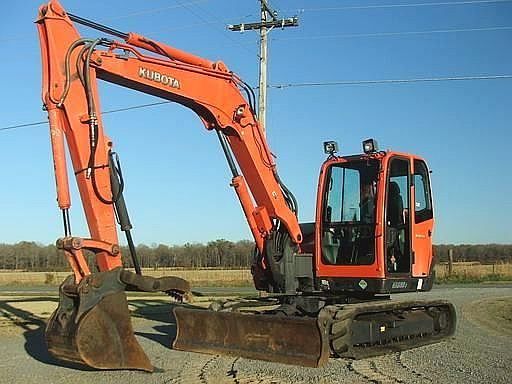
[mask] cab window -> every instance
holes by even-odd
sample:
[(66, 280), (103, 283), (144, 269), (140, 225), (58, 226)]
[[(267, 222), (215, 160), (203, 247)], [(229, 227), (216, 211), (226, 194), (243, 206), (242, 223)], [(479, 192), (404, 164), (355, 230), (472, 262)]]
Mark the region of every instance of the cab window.
[(431, 198), (429, 178), (429, 174), (425, 163), (420, 160), (414, 160), (414, 173), (415, 199), (415, 224), (420, 223), (433, 218), (433, 212)]
[(327, 174), (324, 198), (322, 232), (322, 258), (324, 263), (338, 265), (364, 265), (373, 264), (375, 257), (374, 241), (375, 237), (375, 222), (377, 181), (379, 170), (379, 162), (374, 160), (356, 160), (332, 165), (329, 169)]

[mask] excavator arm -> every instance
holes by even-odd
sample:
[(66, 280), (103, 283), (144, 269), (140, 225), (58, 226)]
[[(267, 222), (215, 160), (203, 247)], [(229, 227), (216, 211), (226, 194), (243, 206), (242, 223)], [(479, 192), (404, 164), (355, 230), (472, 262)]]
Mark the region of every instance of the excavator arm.
[[(92, 239), (115, 245), (117, 241), (111, 179), (112, 170), (109, 164), (109, 154), (113, 149), (112, 141), (105, 135), (96, 80), (100, 79), (184, 105), (196, 112), (207, 129), (216, 131), (233, 176), (232, 182), (260, 254), (264, 252), (264, 239), (279, 226), (284, 226), (293, 242), (299, 244), (302, 238), (296, 214), (297, 205), (292, 195), (279, 179), (273, 157), (254, 113), (254, 96), (251, 89), (221, 62), (212, 62), (136, 34), (106, 30), (126, 40), (122, 42), (103, 38), (94, 40), (81, 38), (72, 21), (98, 25), (67, 13), (56, 0), (40, 8), (37, 24), (39, 32), (43, 65), (43, 102), (48, 112), (57, 188), (57, 201), (63, 212), (65, 232), (69, 232), (68, 210), (71, 205), (66, 164), (64, 137), (67, 143)], [(120, 256), (101, 249), (97, 253), (97, 263), (100, 271), (106, 271), (120, 266)], [(140, 49), (151, 51), (152, 55), (142, 53)], [(246, 93), (247, 99), (241, 94)]]

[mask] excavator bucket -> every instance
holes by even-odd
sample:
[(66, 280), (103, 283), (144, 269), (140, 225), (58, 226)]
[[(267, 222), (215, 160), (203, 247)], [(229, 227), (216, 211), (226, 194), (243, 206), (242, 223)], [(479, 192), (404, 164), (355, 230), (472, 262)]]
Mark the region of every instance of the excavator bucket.
[(51, 317), (46, 328), (45, 336), (49, 352), (57, 359), (73, 363), (78, 363), (97, 369), (131, 369), (152, 372), (153, 367), (149, 359), (135, 338), (131, 322), (125, 291), (126, 287), (139, 288), (130, 284), (144, 281), (146, 286), (173, 291), (173, 287), (167, 283), (179, 286), (179, 292), (187, 287), (188, 283), (178, 278), (162, 278), (163, 280), (140, 276), (129, 278), (134, 274), (119, 268), (112, 271), (95, 273), (84, 278), (77, 286), (74, 282), (74, 277), (70, 276), (63, 282), (59, 289), (60, 299), (58, 307)]
[(275, 362), (313, 367), (323, 366), (329, 358), (329, 345), (325, 327), (321, 320), (316, 318), (305, 318), (235, 312), (218, 312), (210, 310), (182, 307), (175, 307), (174, 312), (177, 325), (177, 335), (172, 347), (179, 350), (217, 354), (224, 354)]
[[(78, 319), (75, 307), (70, 311), (60, 305), (49, 321), (45, 334), (49, 352), (57, 359), (81, 364), (98, 369), (137, 369), (151, 372), (153, 368), (148, 358), (136, 340), (133, 333), (125, 293), (122, 291), (105, 296), (91, 309)], [(73, 300), (61, 300), (61, 304), (65, 305), (66, 301), (73, 306)]]

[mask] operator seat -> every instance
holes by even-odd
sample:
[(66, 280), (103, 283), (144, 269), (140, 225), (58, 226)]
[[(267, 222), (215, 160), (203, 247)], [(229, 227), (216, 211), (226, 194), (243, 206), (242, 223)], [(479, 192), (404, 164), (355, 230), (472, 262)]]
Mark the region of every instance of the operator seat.
[(395, 182), (390, 182), (389, 185), (388, 199), (387, 208), (387, 217), (388, 225), (392, 227), (396, 227), (404, 223), (403, 216), (403, 200), (400, 191), (399, 185)]

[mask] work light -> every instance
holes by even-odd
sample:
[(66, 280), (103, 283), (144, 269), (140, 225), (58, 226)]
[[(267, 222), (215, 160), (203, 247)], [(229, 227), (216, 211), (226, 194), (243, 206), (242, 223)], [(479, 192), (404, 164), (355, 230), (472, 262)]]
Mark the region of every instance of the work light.
[(368, 139), (363, 141), (363, 150), (365, 154), (373, 153), (378, 151), (378, 144), (376, 140), (374, 139)]
[(333, 155), (333, 154), (338, 152), (338, 143), (335, 141), (327, 141), (323, 143), (324, 149), (324, 153), (326, 154)]

